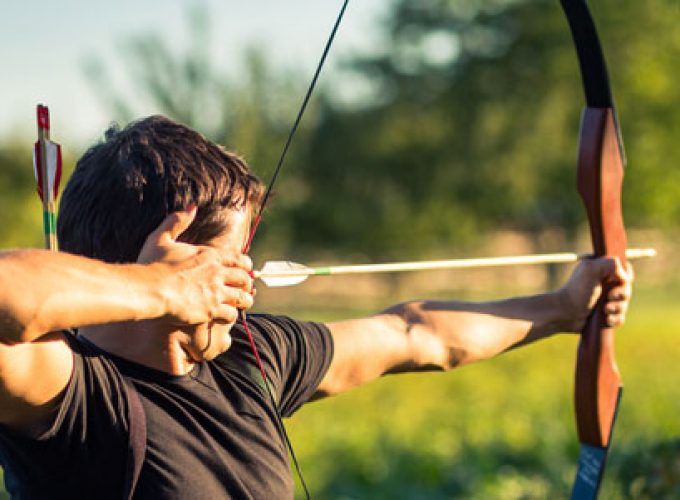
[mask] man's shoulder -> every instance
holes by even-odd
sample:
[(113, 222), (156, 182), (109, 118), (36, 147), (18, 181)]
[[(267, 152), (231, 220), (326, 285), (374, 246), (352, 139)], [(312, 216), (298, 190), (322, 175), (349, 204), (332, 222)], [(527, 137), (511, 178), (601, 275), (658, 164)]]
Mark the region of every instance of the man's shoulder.
[[(258, 333), (276, 330), (280, 333), (284, 333), (296, 335), (303, 334), (307, 332), (328, 333), (328, 327), (323, 323), (315, 321), (297, 319), (287, 315), (257, 312), (248, 314), (247, 318), (248, 324), (258, 330)], [(236, 328), (243, 327), (237, 323)]]
[[(260, 358), (270, 381), (274, 387), (274, 393), (278, 395), (283, 415), (290, 415), (300, 406), (309, 400), (329, 366), (333, 356), (333, 343), (331, 333), (324, 324), (311, 321), (303, 321), (286, 316), (263, 313), (248, 314), (247, 328), (240, 324), (235, 325), (232, 331), (232, 347), (215, 360), (219, 363), (242, 368), (241, 373), (251, 373), (258, 379), (262, 378), (254, 372), (258, 367), (257, 357)], [(256, 356), (250, 338), (258, 351)]]
[(247, 327), (239, 322), (235, 324), (232, 333), (232, 345), (227, 353), (234, 353), (238, 352), (245, 354), (252, 351), (251, 338), (257, 348), (265, 357), (272, 356), (276, 358), (291, 351), (299, 351), (301, 346), (311, 344), (322, 350), (332, 344), (331, 334), (326, 325), (322, 323), (298, 319), (283, 315), (257, 312), (247, 315)]

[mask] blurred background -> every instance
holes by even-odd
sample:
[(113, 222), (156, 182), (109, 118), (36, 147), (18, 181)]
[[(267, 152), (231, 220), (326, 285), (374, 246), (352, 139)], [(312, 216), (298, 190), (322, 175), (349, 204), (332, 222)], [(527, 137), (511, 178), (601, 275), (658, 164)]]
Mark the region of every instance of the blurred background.
[[(575, 189), (575, 157), (579, 117), (584, 100), (573, 42), (557, 0), (360, 0), (351, 4), (294, 145), (251, 253), (257, 266), (270, 259), (323, 264), (488, 256), (560, 251), (590, 251), (585, 216)], [(30, 162), (38, 101), (51, 107), (52, 138), (63, 145), (66, 177), (86, 147), (99, 139), (108, 126), (159, 112), (191, 126), (244, 156), (256, 173), (268, 181), (340, 5), (341, 0), (234, 1), (128, 0), (102, 4), (80, 0), (49, 2), (28, 1), (5, 4), (0, 21), (2, 75), (0, 79), (0, 249), (42, 246), (41, 214)], [(309, 405), (289, 421), (292, 438), (315, 499), (564, 498), (572, 484), (578, 451), (572, 400), (576, 337), (564, 335), (457, 372), (391, 377), (337, 398)], [(617, 332), (617, 357), (626, 386), (602, 498), (680, 498), (680, 376), (676, 364), (680, 358), (680, 281), (675, 257), (680, 235), (680, 64), (680, 4), (677, 0), (591, 1), (608, 62), (628, 155), (623, 203), (631, 247), (655, 247), (659, 257), (636, 265), (637, 287), (628, 323)], [(484, 300), (544, 291), (560, 285), (570, 267), (542, 266), (486, 271), (451, 271), (354, 278), (315, 278), (294, 288), (259, 289), (256, 309), (322, 321), (367, 314), (398, 301), (421, 296)]]

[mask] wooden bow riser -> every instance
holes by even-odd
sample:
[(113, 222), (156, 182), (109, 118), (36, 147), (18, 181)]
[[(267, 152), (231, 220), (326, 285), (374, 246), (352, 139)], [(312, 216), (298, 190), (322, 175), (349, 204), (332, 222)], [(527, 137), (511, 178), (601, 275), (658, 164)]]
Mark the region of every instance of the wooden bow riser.
[[(586, 107), (582, 116), (578, 163), (578, 189), (584, 203), (590, 224), (593, 247), (595, 256), (617, 256), (625, 266), (626, 238), (621, 207), (621, 189), (623, 178), (623, 163), (615, 114), (613, 108), (596, 108)], [(581, 442), (603, 448), (608, 448), (621, 390), (620, 375), (614, 356), (614, 329), (607, 327), (603, 308), (606, 296), (614, 284), (605, 281), (601, 298), (583, 329), (577, 355), (575, 399), (578, 431)]]

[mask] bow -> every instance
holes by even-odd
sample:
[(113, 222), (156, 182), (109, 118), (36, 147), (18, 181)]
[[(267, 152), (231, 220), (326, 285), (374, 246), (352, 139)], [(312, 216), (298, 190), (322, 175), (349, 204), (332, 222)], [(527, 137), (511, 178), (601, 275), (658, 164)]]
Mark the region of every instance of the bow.
[[(578, 189), (587, 212), (595, 256), (616, 256), (625, 266), (626, 260), (626, 239), (621, 210), (621, 189), (625, 156), (604, 58), (594, 24), (585, 0), (560, 0), (568, 21), (577, 50), (586, 97), (587, 105), (582, 116), (578, 158)], [(578, 432), (581, 446), (577, 476), (572, 492), (572, 499), (596, 499), (603, 472), (621, 394), (620, 375), (614, 358), (613, 343), (614, 330), (605, 325), (604, 300), (612, 284), (603, 282), (603, 293), (581, 334), (576, 369), (575, 400)], [(257, 229), (274, 184), (278, 177), (286, 155), (304, 112), (349, 1), (344, 1), (318, 66), (289, 135), (266, 192), (244, 250), (248, 250)], [(277, 414), (277, 407), (243, 312), (242, 322), (254, 353), (266, 388)], [(307, 497), (310, 496), (279, 414), (279, 423)]]
[[(578, 155), (578, 168), (577, 185), (587, 213), (595, 256), (617, 257), (624, 266), (626, 262), (626, 238), (621, 209), (621, 193), (625, 155), (604, 57), (593, 21), (585, 0), (560, 0), (567, 18), (577, 51), (587, 104), (582, 115)], [(611, 440), (622, 391), (619, 372), (614, 355), (614, 329), (606, 326), (603, 308), (604, 300), (612, 284), (605, 281), (601, 297), (582, 332), (578, 349), (575, 382), (575, 403), (578, 434), (581, 445), (577, 474), (572, 491), (572, 499), (593, 499), (597, 497)]]

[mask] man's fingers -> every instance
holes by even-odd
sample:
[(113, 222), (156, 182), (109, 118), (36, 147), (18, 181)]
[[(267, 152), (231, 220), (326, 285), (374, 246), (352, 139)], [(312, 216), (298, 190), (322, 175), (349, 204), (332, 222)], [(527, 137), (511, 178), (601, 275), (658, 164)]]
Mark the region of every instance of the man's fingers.
[(598, 280), (599, 281), (607, 281), (611, 283), (615, 283), (622, 284), (631, 283), (633, 279), (633, 269), (631, 264), (627, 263), (625, 268), (618, 257), (601, 257), (591, 260), (591, 268)]
[(230, 306), (242, 310), (251, 308), (254, 302), (253, 297), (251, 294), (240, 289), (236, 288), (227, 287), (222, 300), (222, 304)]
[(174, 212), (165, 217), (165, 218), (161, 223), (149, 236), (146, 240), (154, 240), (158, 241), (167, 240), (176, 241), (183, 232), (187, 230), (195, 218), (197, 210), (196, 205), (192, 204), (186, 210)]
[(605, 305), (605, 313), (609, 315), (621, 315), (621, 314), (625, 315), (627, 311), (628, 307), (628, 303), (625, 301), (621, 302), (610, 302)]
[(252, 292), (254, 284), (254, 280), (249, 273), (239, 268), (226, 268), (224, 274), (223, 283), (228, 286), (242, 289), (247, 292)]
[(623, 325), (625, 322), (625, 314), (608, 314), (610, 315), (606, 315), (606, 325), (613, 328), (616, 327)]
[(253, 265), (252, 261), (249, 256), (244, 254), (228, 251), (222, 251), (221, 254), (221, 264), (228, 267), (237, 267), (242, 269), (248, 272), (252, 271)]
[(235, 323), (239, 317), (239, 310), (245, 310), (251, 308), (254, 302), (252, 295), (241, 290), (233, 288), (228, 288), (224, 295), (223, 302), (217, 305), (213, 312), (211, 320), (223, 321), (230, 324)]
[(196, 215), (196, 207), (193, 205), (183, 211), (175, 212), (167, 216), (156, 229), (148, 235), (138, 257), (138, 262), (143, 263), (148, 263), (164, 259), (168, 256), (170, 244), (176, 240), (192, 223)]
[(240, 262), (240, 266), (248, 271), (252, 271), (253, 267), (253, 264), (251, 259), (248, 255), (244, 254), (239, 254)]
[(230, 289), (234, 291), (233, 305), (239, 309), (244, 310), (250, 309), (254, 303), (253, 295), (242, 290), (236, 289)]
[(604, 308), (606, 325), (610, 327), (616, 327), (624, 325), (629, 305), (629, 300), (623, 300), (625, 301), (610, 302), (606, 304)]
[(192, 204), (183, 211), (174, 212), (166, 217), (157, 230), (162, 234), (168, 236), (171, 240), (176, 241), (182, 233), (188, 229), (195, 218), (197, 212), (197, 208), (195, 204)]
[(631, 284), (626, 284), (624, 285), (619, 285), (612, 288), (608, 293), (607, 299), (610, 301), (624, 301), (629, 299), (631, 295), (632, 289)]
[[(608, 259), (598, 259), (607, 262), (600, 270), (604, 275), (600, 274), (602, 278), (607, 280), (615, 285), (607, 292), (607, 302), (604, 307), (606, 326), (613, 327), (624, 325), (632, 293), (633, 269), (629, 262), (624, 267), (618, 258), (610, 258)], [(609, 266), (609, 272), (606, 271)]]
[(216, 314), (214, 319), (223, 321), (229, 324), (233, 324), (238, 320), (239, 314), (238, 309), (230, 305), (226, 304), (220, 304), (217, 309)]
[(614, 281), (621, 283), (628, 283), (632, 282), (633, 278), (633, 268), (629, 261), (625, 266), (622, 264), (618, 257), (614, 257), (615, 264), (615, 268), (613, 273)]
[(589, 261), (591, 267), (591, 271), (599, 282), (604, 281), (616, 275), (617, 265), (618, 259), (611, 257), (600, 257)]

